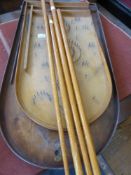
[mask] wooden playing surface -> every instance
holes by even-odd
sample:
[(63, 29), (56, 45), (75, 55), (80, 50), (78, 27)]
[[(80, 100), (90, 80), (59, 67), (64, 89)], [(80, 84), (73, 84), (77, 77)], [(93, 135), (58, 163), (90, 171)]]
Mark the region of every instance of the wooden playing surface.
[[(31, 12), (29, 7), (27, 13), (27, 19), (25, 25), (25, 29), (22, 43), (21, 52), (19, 56), (19, 60), (17, 68), (16, 81), (16, 95), (19, 103), (24, 112), (28, 115), (27, 116), (37, 123), (45, 127), (52, 129), (57, 129), (56, 115), (55, 112), (51, 84), (47, 49), (46, 42), (46, 38), (44, 26), (41, 13), (34, 11), (32, 15), (32, 22), (30, 16)], [(92, 122), (100, 116), (106, 109), (110, 101), (112, 93), (112, 88), (110, 76), (105, 60), (104, 56), (103, 51), (99, 42), (97, 36), (91, 15), (89, 11), (83, 11), (71, 12), (73, 11), (63, 11), (62, 13), (64, 18), (68, 41), (70, 48), (78, 82), (84, 106), (85, 111), (88, 115), (89, 122)], [(64, 128), (66, 128), (64, 119), (64, 115), (59, 88), (59, 83), (57, 80), (57, 85), (59, 96), (61, 114), (63, 117), (63, 122)], [(30, 35), (30, 39), (28, 47), (28, 55), (26, 49), (29, 35)]]

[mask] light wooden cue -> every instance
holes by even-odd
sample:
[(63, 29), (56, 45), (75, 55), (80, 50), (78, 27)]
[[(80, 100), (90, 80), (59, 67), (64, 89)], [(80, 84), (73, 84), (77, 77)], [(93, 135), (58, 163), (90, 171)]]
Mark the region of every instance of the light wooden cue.
[(76, 100), (74, 95), (73, 88), (70, 75), (69, 72), (68, 66), (67, 64), (67, 60), (64, 47), (62, 40), (62, 38), (59, 25), (58, 22), (57, 16), (54, 5), (53, 1), (51, 0), (50, 3), (52, 11), (53, 19), (56, 32), (56, 35), (60, 52), (61, 59), (62, 61), (62, 66), (64, 73), (67, 87), (68, 95), (69, 93), (69, 98), (71, 105), (72, 111), (77, 133), (80, 146), (83, 159), (83, 164), (84, 162), (86, 172), (88, 175), (92, 175), (92, 172), (90, 163), (88, 155), (88, 151), (86, 147), (85, 137), (84, 136), (82, 128), (80, 121), (79, 113), (77, 107)]
[(60, 88), (62, 100), (65, 116), (67, 128), (69, 136), (70, 143), (72, 155), (74, 166), (76, 174), (77, 175), (83, 175), (82, 165), (79, 152), (77, 139), (75, 134), (75, 130), (73, 121), (72, 114), (69, 102), (68, 95), (64, 78), (63, 72), (62, 70), (60, 58), (58, 46), (55, 33), (54, 25), (52, 19), (51, 15), (50, 17), (50, 27), (52, 39), (53, 46), (55, 59), (57, 71), (58, 73), (58, 77), (60, 85)]
[(54, 101), (56, 113), (58, 129), (59, 134), (60, 142), (62, 153), (63, 161), (65, 172), (66, 175), (69, 175), (69, 168), (67, 154), (66, 146), (65, 141), (64, 130), (62, 126), (62, 122), (59, 106), (59, 101), (58, 96), (56, 83), (55, 72), (54, 65), (52, 48), (50, 32), (48, 18), (46, 11), (46, 5), (44, 0), (41, 0), (42, 10), (45, 27), (46, 35), (47, 38), (46, 38), (48, 50), (49, 59), (49, 63), (51, 79), (52, 86), (53, 92)]
[(33, 5), (31, 5), (29, 19), (28, 29), (27, 33), (27, 37), (25, 51), (24, 65), (24, 70), (27, 70), (28, 59), (29, 49), (30, 38), (31, 28), (32, 19), (33, 11)]
[(94, 175), (99, 175), (101, 174), (100, 171), (96, 155), (93, 142), (92, 137), (90, 132), (89, 123), (85, 114), (80, 93), (77, 81), (73, 64), (72, 58), (70, 52), (69, 46), (67, 41), (66, 34), (64, 26), (64, 24), (62, 16), (60, 9), (58, 9), (57, 12), (59, 20), (61, 30), (65, 47), (66, 52), (68, 61), (69, 68), (70, 70), (71, 76), (76, 97), (79, 110), (82, 123), (82, 124), (84, 131), (87, 145), (90, 159)]

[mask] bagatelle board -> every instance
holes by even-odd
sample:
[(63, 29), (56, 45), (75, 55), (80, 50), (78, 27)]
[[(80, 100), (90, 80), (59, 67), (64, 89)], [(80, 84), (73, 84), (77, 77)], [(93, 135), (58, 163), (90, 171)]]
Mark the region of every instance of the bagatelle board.
[[(49, 65), (47, 48), (46, 43), (46, 36), (44, 27), (42, 14), (38, 11), (32, 9), (31, 5), (27, 13), (28, 17), (28, 24), (24, 32), (24, 36), (22, 39), (22, 46), (20, 50), (17, 67), (16, 78), (16, 95), (19, 103), (24, 112), (34, 121), (39, 124), (50, 129), (54, 129), (57, 130), (57, 124), (53, 98), (51, 85)], [(106, 109), (110, 101), (112, 93), (112, 84), (109, 71), (106, 63), (104, 54), (99, 42), (95, 29), (93, 22), (92, 17), (89, 10), (81, 10), (79, 11), (75, 10), (67, 11), (63, 11), (63, 15), (69, 44), (74, 64), (79, 87), (82, 98), (85, 111), (87, 113), (89, 121), (92, 122), (99, 117)], [(59, 98), (60, 104), (61, 114), (63, 118), (63, 124), (65, 128), (64, 116), (61, 98)], [(59, 83), (57, 80), (58, 92), (59, 90)]]
[[(2, 133), (8, 145), (15, 154), (29, 163), (41, 167), (62, 167), (62, 160), (59, 137), (57, 130), (56, 119), (53, 101), (50, 79), (46, 41), (46, 37), (42, 17), (40, 2), (32, 2), (24, 3), (23, 8), (9, 62), (4, 78), (0, 96), (0, 110), (1, 114), (0, 121)], [(55, 3), (55, 5), (61, 9), (65, 23), (65, 26), (73, 60), (83, 102), (91, 124), (91, 131), (97, 153), (101, 151), (110, 138), (116, 127), (119, 111), (119, 106), (115, 84), (107, 51), (105, 41), (96, 7), (94, 4), (82, 3)], [(71, 161), (70, 147), (67, 133), (65, 131), (66, 143), (68, 150), (68, 159)], [(63, 109), (62, 105), (60, 102), (61, 113), (63, 114)], [(59, 88), (59, 83), (57, 82), (58, 90)], [(64, 114), (63, 117), (63, 123), (65, 123), (64, 118)], [(78, 10), (80, 6), (82, 10)], [(47, 1), (47, 7), (49, 5)]]

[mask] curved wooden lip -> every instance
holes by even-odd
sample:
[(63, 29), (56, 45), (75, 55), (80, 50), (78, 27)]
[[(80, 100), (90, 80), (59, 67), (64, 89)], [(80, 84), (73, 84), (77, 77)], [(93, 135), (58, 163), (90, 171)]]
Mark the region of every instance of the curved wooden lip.
[[(20, 68), (20, 65), (21, 64), (17, 64), (15, 78), (15, 86), (16, 98), (19, 105), (22, 110), (26, 115), (27, 116), (33, 121), (38, 124), (44, 127), (52, 130), (56, 130), (57, 132), (58, 128), (57, 130), (57, 125), (54, 126), (49, 124), (50, 123), (43, 122), (43, 120), (39, 120), (32, 116), (32, 114), (24, 107), (24, 103), (21, 99), (18, 91), (19, 90), (18, 85), (18, 83), (17, 83), (20, 79), (20, 75), (19, 77), (20, 71), (19, 72)], [(103, 56), (99, 57), (101, 58), (101, 62), (103, 63), (105, 72), (106, 74), (107, 80), (108, 78), (109, 86), (110, 86), (109, 89), (108, 94), (109, 92), (108, 98), (106, 98), (106, 99), (103, 103), (103, 104), (105, 107), (102, 111), (101, 109), (97, 111), (92, 118), (92, 120), (90, 120), (90, 123), (94, 122), (94, 121), (102, 115), (108, 106), (111, 98), (112, 92), (112, 84), (110, 74), (108, 69), (107, 64), (104, 57)], [(20, 63), (22, 58), (21, 54), (23, 47), (22, 48), (22, 43), (23, 39), (21, 42), (21, 46), (19, 50), (18, 61), (18, 63)], [(77, 11), (73, 12), (71, 12), (76, 14)], [(67, 14), (71, 11), (67, 12), (66, 10), (66, 14)], [(87, 11), (84, 11), (84, 15), (85, 13)], [(66, 131), (66, 128), (63, 129)], [(24, 31), (23, 34), (24, 36)], [(106, 104), (105, 102), (106, 100)]]

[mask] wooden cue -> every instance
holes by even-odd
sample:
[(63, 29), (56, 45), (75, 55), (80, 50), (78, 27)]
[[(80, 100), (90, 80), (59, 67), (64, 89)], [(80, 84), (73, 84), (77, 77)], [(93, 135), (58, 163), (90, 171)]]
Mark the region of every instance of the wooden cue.
[(82, 127), (80, 121), (79, 113), (77, 107), (76, 101), (73, 90), (71, 79), (69, 72), (68, 66), (67, 63), (67, 59), (65, 53), (64, 44), (63, 46), (62, 38), (59, 25), (58, 22), (57, 15), (55, 10), (53, 1), (50, 1), (51, 6), (53, 10), (52, 9), (53, 21), (54, 19), (54, 24), (56, 31), (56, 36), (58, 41), (58, 45), (60, 49), (60, 54), (62, 62), (62, 67), (64, 72), (67, 88), (69, 94), (69, 98), (71, 105), (72, 111), (77, 133), (79, 142), (82, 155), (83, 159), (83, 164), (84, 162), (86, 172), (88, 175), (92, 175), (92, 172), (90, 163), (88, 155), (88, 151), (86, 145), (85, 138), (84, 136)]
[(62, 100), (65, 116), (69, 137), (71, 149), (73, 161), (76, 174), (77, 175), (83, 175), (82, 165), (79, 152), (77, 139), (74, 126), (72, 114), (69, 102), (67, 90), (64, 78), (63, 71), (61, 65), (60, 56), (59, 52), (58, 45), (56, 38), (54, 26), (51, 15), (50, 17), (50, 27), (52, 39), (52, 41), (54, 52), (55, 59), (57, 71), (58, 73), (58, 77), (60, 85), (60, 88)]
[(28, 29), (27, 34), (26, 46), (25, 51), (24, 65), (24, 70), (27, 70), (28, 59), (29, 49), (30, 38), (31, 28), (32, 19), (33, 13), (33, 5), (31, 5), (29, 19)]
[(17, 65), (17, 60), (19, 56), (21, 53), (21, 49), (23, 40), (22, 39), (23, 33), (25, 29), (25, 24), (27, 12), (27, 3), (26, 1), (25, 8), (23, 16), (24, 14), (23, 18), (23, 22), (22, 27), (20, 34), (21, 32), (20, 37), (19, 41), (20, 40), (19, 44), (19, 48), (17, 56), (16, 55), (14, 59), (15, 59), (13, 66), (13, 69), (12, 67), (13, 71), (11, 72), (10, 83), (13, 84), (14, 76), (15, 78), (15, 73)]
[(59, 135), (61, 148), (62, 151), (63, 161), (65, 172), (66, 175), (69, 175), (69, 168), (67, 154), (66, 145), (65, 141), (64, 130), (62, 126), (62, 122), (59, 106), (59, 101), (58, 96), (56, 83), (55, 72), (53, 58), (53, 53), (51, 41), (50, 31), (48, 19), (46, 11), (46, 7), (45, 0), (41, 0), (42, 10), (43, 16), (45, 27), (47, 39), (46, 38), (47, 43), (49, 59), (49, 63), (51, 79), (52, 87), (53, 91), (53, 95), (55, 107), (56, 113), (57, 122)]
[(91, 163), (93, 172), (94, 175), (99, 175), (101, 174), (100, 171), (96, 155), (93, 142), (92, 137), (90, 132), (89, 123), (85, 114), (80, 93), (76, 77), (75, 72), (71, 55), (66, 36), (65, 27), (64, 29), (64, 24), (61, 12), (58, 8), (57, 12), (61, 29), (62, 34), (64, 43), (67, 56), (68, 62), (69, 67), (73, 84), (74, 89), (76, 98), (77, 99), (77, 103), (80, 114), (81, 120), (85, 135), (87, 145), (88, 149), (88, 151)]

